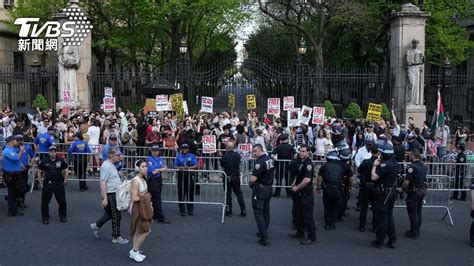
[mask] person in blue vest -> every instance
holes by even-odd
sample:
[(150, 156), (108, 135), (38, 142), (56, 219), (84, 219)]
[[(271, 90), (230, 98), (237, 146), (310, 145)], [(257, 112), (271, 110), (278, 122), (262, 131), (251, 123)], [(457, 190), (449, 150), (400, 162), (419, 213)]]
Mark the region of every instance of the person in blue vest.
[(160, 155), (160, 147), (157, 145), (153, 145), (151, 148), (151, 154), (148, 158), (147, 176), (148, 178), (148, 190), (152, 196), (152, 200), (154, 211), (153, 219), (160, 223), (169, 224), (170, 222), (163, 214), (161, 198), (161, 193), (163, 184), (162, 177), (163, 179), (162, 173), (168, 170), (164, 160)]
[(39, 153), (40, 161), (44, 158), (48, 157), (49, 147), (55, 145), (54, 135), (55, 131), (55, 130), (53, 126), (48, 127), (48, 128), (46, 133), (41, 133), (43, 134), (38, 135), (34, 141), (35, 146), (35, 150)]
[(15, 136), (17, 142), (19, 146), (17, 148), (18, 152), (20, 151), (20, 147), (23, 146), (25, 151), (20, 159), (20, 161), (23, 166), (20, 176), (19, 184), (18, 188), (20, 188), (20, 193), (17, 199), (17, 204), (23, 211), (26, 207), (25, 202), (25, 196), (28, 190), (28, 177), (29, 170), (33, 161), (35, 157), (35, 153), (30, 145), (23, 143), (24, 140), (23, 135), (20, 134)]
[[(189, 171), (197, 168), (198, 161), (195, 155), (189, 153), (190, 149), (189, 145), (185, 142), (181, 147), (181, 153), (176, 158), (174, 162), (174, 167), (179, 169), (178, 174), (177, 186), (178, 192), (178, 201), (181, 202), (183, 201), (194, 202), (194, 193), (195, 183), (193, 177), (192, 172)], [(192, 216), (194, 204), (186, 204), (188, 215)], [(179, 203), (179, 207), (181, 216), (185, 216), (185, 204)]]
[[(123, 147), (120, 147), (118, 142), (118, 138), (117, 135), (113, 134), (109, 136), (109, 143), (104, 146), (102, 152), (102, 161), (108, 160), (107, 159), (107, 153), (110, 148), (114, 146), (115, 146), (119, 147), (121, 154), (122, 157), (124, 153), (124, 151)], [(117, 167), (117, 171), (120, 171), (122, 167), (123, 164), (122, 161), (120, 161), (113, 164)]]
[[(86, 179), (87, 159), (88, 156), (85, 154), (91, 154), (92, 152), (88, 144), (84, 140), (82, 133), (80, 131), (76, 133), (75, 138), (68, 150), (68, 155), (72, 158), (74, 167), (74, 171), (78, 179), (81, 180)], [(79, 188), (82, 193), (88, 189), (86, 181), (79, 181)]]
[(21, 177), (20, 176), (23, 167), (20, 160), (25, 150), (23, 145), (18, 148), (18, 142), (14, 136), (9, 136), (6, 140), (7, 145), (3, 151), (4, 160), (3, 165), (3, 174), (4, 180), (7, 185), (8, 189), (8, 216), (12, 217), (19, 215), (23, 215), (23, 212), (19, 211), (16, 201), (21, 192), (17, 188), (17, 184)]

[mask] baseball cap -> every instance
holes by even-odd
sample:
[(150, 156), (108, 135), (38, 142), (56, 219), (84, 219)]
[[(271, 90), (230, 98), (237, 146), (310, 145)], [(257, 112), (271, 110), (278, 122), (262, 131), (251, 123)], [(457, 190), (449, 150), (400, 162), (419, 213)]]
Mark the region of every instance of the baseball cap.
[(19, 134), (15, 136), (15, 139), (18, 141), (23, 141), (23, 135)]
[(49, 151), (53, 150), (57, 151), (57, 150), (56, 146), (53, 145), (49, 147)]
[(81, 140), (85, 139), (83, 138), (83, 134), (81, 132), (77, 132), (75, 136)]
[(159, 151), (160, 149), (158, 145), (153, 145), (151, 148), (152, 151)]
[(118, 140), (117, 136), (115, 134), (111, 134), (113, 135), (110, 135), (109, 140), (113, 141)]
[(47, 130), (50, 131), (55, 131), (54, 127), (52, 126), (50, 126), (50, 128), (49, 126)]
[(5, 139), (5, 140), (7, 143), (12, 141), (16, 140), (14, 136), (10, 136)]
[(188, 144), (186, 143), (185, 143), (181, 145), (181, 149), (189, 149), (190, 148)]

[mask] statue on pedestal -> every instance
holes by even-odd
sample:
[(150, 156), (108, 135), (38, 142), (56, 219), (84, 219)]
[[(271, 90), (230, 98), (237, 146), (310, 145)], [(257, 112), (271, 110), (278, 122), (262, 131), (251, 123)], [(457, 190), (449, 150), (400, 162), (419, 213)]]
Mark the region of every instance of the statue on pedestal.
[(78, 103), (77, 92), (77, 82), (76, 78), (77, 70), (80, 65), (80, 58), (79, 53), (77, 47), (73, 46), (63, 46), (60, 50), (58, 54), (59, 60), (58, 68), (59, 72), (59, 96), (62, 103), (64, 100), (64, 91), (69, 91), (69, 101), (73, 103)]
[(413, 38), (412, 43), (412, 48), (408, 50), (406, 54), (407, 64), (408, 69), (407, 72), (408, 80), (406, 87), (406, 104), (420, 105), (422, 100), (420, 96), (421, 88), (421, 80), (425, 58), (422, 52), (419, 50), (417, 48), (419, 41)]

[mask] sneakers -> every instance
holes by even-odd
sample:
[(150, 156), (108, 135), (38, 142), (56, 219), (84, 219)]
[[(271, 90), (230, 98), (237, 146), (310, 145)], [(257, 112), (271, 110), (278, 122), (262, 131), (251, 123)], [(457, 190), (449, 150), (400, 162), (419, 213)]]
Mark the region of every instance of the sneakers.
[(128, 244), (129, 242), (129, 240), (125, 239), (124, 239), (121, 237), (116, 237), (118, 238), (113, 238), (112, 241), (112, 243), (117, 244)]
[(138, 251), (134, 251), (132, 248), (129, 252), (129, 258), (134, 260), (136, 262), (141, 262), (146, 258)]
[(99, 233), (99, 229), (96, 224), (97, 223), (94, 223), (90, 225), (90, 227), (95, 238), (98, 239), (100, 237)]

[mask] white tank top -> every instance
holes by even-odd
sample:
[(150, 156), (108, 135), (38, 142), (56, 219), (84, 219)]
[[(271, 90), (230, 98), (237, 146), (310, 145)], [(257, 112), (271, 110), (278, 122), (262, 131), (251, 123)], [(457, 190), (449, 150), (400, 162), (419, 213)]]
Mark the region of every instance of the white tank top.
[(146, 191), (147, 189), (147, 183), (138, 176), (137, 176), (133, 178), (135, 179), (134, 180), (138, 181), (139, 183), (139, 192), (142, 193)]

